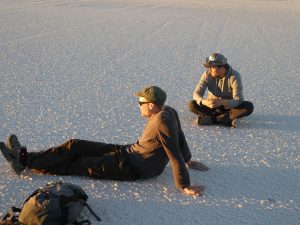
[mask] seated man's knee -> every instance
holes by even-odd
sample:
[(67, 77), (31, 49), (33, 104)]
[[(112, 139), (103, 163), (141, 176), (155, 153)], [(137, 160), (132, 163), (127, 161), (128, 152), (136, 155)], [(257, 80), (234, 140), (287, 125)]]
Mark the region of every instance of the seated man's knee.
[(189, 105), (189, 109), (192, 113), (193, 112), (197, 109), (197, 102), (195, 100), (191, 100), (193, 101), (190, 101), (188, 107)]
[(254, 111), (254, 107), (253, 103), (252, 103), (248, 101), (244, 101), (241, 106), (243, 106), (241, 107), (247, 111), (247, 115), (249, 115)]
[(247, 101), (247, 108), (250, 115), (254, 110), (254, 106), (252, 102)]

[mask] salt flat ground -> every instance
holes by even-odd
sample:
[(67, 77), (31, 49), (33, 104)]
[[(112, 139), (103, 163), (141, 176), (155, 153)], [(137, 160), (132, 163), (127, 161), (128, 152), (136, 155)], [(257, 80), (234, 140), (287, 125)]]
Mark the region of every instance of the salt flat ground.
[[(12, 205), (19, 206), (32, 191), (50, 181), (61, 180), (81, 185), (89, 195), (89, 202), (103, 220), (100, 224), (122, 225), (127, 224), (169, 224), (272, 225), (295, 225), (300, 223), (300, 170), (299, 157), (300, 135), (300, 93), (299, 89), (300, 59), (300, 2), (296, 0), (285, 1), (267, 0), (216, 0), (212, 1), (196, 0), (177, 1), (165, 0), (118, 0), (56, 0), (33, 0), (27, 1), (1, 0), (0, 8), (0, 139), (5, 140), (10, 133), (16, 133), (30, 151), (37, 151), (61, 143), (70, 138), (76, 138), (122, 144), (136, 142), (146, 121), (140, 115), (137, 100), (132, 94), (146, 85), (158, 85), (168, 92), (167, 104), (177, 109), (194, 158), (206, 163), (212, 169), (207, 172), (190, 171), (191, 183), (206, 185), (205, 196), (196, 198), (184, 196), (174, 188), (170, 165), (160, 177), (145, 181), (131, 182), (102, 181), (79, 177), (41, 176), (26, 172), (19, 177), (13, 173), (1, 155), (0, 160), (0, 216)], [(200, 75), (205, 69), (200, 65), (211, 52), (222, 52), (227, 56), (230, 64), (242, 74), (245, 99), (253, 102), (255, 106), (254, 114), (241, 120), (237, 130), (217, 126), (196, 127), (193, 123), (195, 116), (188, 111), (187, 106)]]

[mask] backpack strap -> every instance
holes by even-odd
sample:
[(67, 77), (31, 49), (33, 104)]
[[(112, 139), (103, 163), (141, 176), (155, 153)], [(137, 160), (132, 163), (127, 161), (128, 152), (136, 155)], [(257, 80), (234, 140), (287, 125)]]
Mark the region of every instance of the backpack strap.
[(19, 214), (21, 211), (21, 209), (16, 207), (11, 207), (7, 212), (5, 216), (4, 216), (0, 222), (0, 225), (16, 225), (20, 224), (21, 225), (18, 220)]
[(77, 221), (72, 224), (74, 225), (91, 225), (91, 224), (90, 220), (89, 220), (85, 219), (87, 220)]
[(38, 189), (34, 191), (24, 202), (22, 208), (28, 200), (32, 197), (36, 195), (37, 195), (37, 194), (42, 192), (41, 189)]
[(101, 219), (91, 208), (86, 202), (85, 204), (84, 204), (91, 213), (97, 220), (97, 221), (101, 221)]

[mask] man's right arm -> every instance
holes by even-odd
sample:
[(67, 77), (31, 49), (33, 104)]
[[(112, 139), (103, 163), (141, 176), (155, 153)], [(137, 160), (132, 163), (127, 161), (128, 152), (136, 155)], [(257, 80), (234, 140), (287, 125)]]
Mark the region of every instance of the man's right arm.
[(203, 97), (205, 93), (207, 86), (207, 72), (205, 71), (202, 75), (193, 93), (193, 99), (198, 103), (196, 104), (200, 105), (200, 103), (203, 99)]

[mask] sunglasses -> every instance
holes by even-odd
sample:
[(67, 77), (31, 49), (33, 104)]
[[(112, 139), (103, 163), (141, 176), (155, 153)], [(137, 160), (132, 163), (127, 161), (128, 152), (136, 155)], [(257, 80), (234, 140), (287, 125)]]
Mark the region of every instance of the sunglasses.
[(210, 67), (211, 68), (219, 69), (224, 66), (222, 65), (215, 65)]
[(139, 100), (139, 106), (142, 106), (144, 104), (149, 103), (151, 102), (140, 102)]

